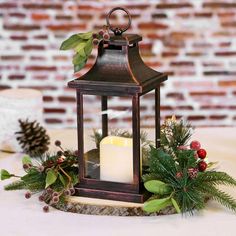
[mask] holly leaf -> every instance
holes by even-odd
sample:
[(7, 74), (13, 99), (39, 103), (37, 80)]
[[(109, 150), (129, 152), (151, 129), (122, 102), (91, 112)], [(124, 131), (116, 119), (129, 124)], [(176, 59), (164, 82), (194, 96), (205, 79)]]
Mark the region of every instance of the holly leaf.
[(75, 34), (71, 36), (61, 44), (60, 49), (61, 50), (66, 50), (75, 48), (78, 44), (82, 41), (78, 34)]
[(51, 185), (57, 180), (58, 174), (57, 172), (56, 172), (52, 169), (48, 171), (47, 174), (46, 179), (46, 183), (45, 188), (46, 188)]
[(10, 178), (14, 176), (14, 175), (9, 173), (7, 170), (3, 169), (2, 169), (0, 173), (0, 178), (1, 180), (5, 180)]
[(180, 208), (178, 204), (174, 198), (171, 198), (171, 201), (177, 213), (181, 213), (181, 212)]
[(145, 181), (144, 185), (147, 190), (152, 193), (157, 194), (163, 195), (168, 194), (172, 192), (172, 188), (167, 184), (161, 181), (157, 180), (151, 180), (146, 182)]
[(84, 39), (90, 39), (92, 36), (93, 32), (91, 31), (89, 32), (83, 33), (79, 33), (78, 36), (79, 38)]
[(157, 199), (151, 200), (144, 203), (143, 210), (149, 213), (158, 212), (163, 209), (171, 205), (172, 205), (172, 203), (170, 199), (170, 197), (166, 197), (168, 198)]
[(24, 156), (22, 159), (22, 165), (29, 164), (33, 165), (32, 164), (32, 162), (30, 157), (28, 156)]

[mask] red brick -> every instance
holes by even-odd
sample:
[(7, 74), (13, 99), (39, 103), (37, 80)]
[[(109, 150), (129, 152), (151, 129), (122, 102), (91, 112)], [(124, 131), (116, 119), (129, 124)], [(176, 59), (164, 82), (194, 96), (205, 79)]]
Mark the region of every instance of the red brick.
[(214, 15), (213, 14), (212, 12), (198, 12), (194, 13), (194, 16), (198, 18), (210, 18)]
[[(163, 111), (173, 110), (174, 109), (170, 106), (163, 106), (163, 105), (159, 108)], [(153, 108), (154, 108), (154, 107), (153, 106)]]
[(23, 7), (27, 9), (37, 9), (35, 10), (42, 9), (51, 9), (55, 10), (58, 9), (58, 10), (62, 9), (62, 5), (60, 4), (43, 4), (39, 3), (41, 4), (33, 3), (27, 3), (23, 4)]
[(182, 93), (174, 92), (171, 92), (167, 93), (166, 97), (168, 98), (172, 98), (178, 100), (184, 100), (184, 95)]
[(144, 23), (139, 23), (138, 25), (139, 29), (144, 30), (152, 30), (163, 29), (167, 29), (168, 27), (168, 25), (162, 23), (148, 22), (142, 22)]
[(183, 12), (185, 13), (177, 13), (176, 16), (182, 18), (188, 18), (192, 15), (189, 13)]
[(212, 115), (208, 117), (212, 120), (222, 120), (227, 118), (227, 115)]
[(195, 121), (204, 120), (207, 118), (205, 116), (199, 115), (191, 115), (193, 116), (189, 116), (186, 118), (190, 121)]
[(0, 9), (4, 9), (15, 8), (17, 7), (17, 4), (12, 2), (13, 3), (9, 3), (5, 2), (6, 3), (0, 3)]
[(232, 21), (228, 22), (223, 22), (221, 23), (222, 27), (236, 27), (236, 21)]
[(48, 75), (34, 75), (33, 74), (32, 79), (37, 80), (47, 80), (48, 79)]
[(225, 65), (221, 62), (204, 62), (201, 64), (205, 67), (222, 67)]
[(55, 99), (53, 97), (49, 96), (43, 96), (43, 101), (46, 102), (51, 102)]
[(236, 80), (227, 81), (229, 80), (225, 81), (220, 81), (219, 80), (218, 85), (224, 87), (229, 87), (236, 86)]
[(195, 57), (201, 57), (206, 55), (206, 53), (202, 52), (188, 52), (187, 51), (186, 56)]
[(40, 26), (39, 25), (31, 24), (32, 25), (28, 24), (6, 24), (2, 27), (5, 27), (3, 28), (7, 30), (20, 31), (24, 31), (39, 30), (40, 28)]
[(58, 69), (54, 66), (40, 66), (34, 65), (36, 66), (27, 66), (26, 69), (28, 71), (55, 71)]
[(193, 43), (193, 47), (198, 48), (204, 48), (202, 49), (208, 48), (212, 48), (213, 46), (211, 43), (203, 42), (199, 43)]
[(157, 33), (148, 33), (146, 37), (152, 39), (152, 40), (155, 39), (163, 39), (163, 36)]
[(9, 13), (10, 18), (11, 17), (20, 18), (25, 18), (26, 16), (27, 15), (23, 13), (13, 12), (11, 13)]
[(166, 13), (154, 13), (156, 14), (152, 14), (152, 18), (155, 19), (160, 19), (167, 18), (168, 17)]
[(48, 35), (41, 34), (43, 35), (36, 35), (32, 38), (37, 39), (48, 39)]
[(181, 3), (161, 3), (156, 5), (156, 8), (159, 9), (171, 9), (186, 8), (192, 8), (193, 6), (193, 5), (187, 2), (183, 2)]
[(51, 19), (49, 18), (51, 17), (47, 14), (39, 13), (32, 13), (31, 18), (36, 21), (47, 20)]
[(190, 65), (190, 67), (194, 66), (194, 62), (188, 61), (172, 61), (171, 63), (170, 61), (170, 66), (176, 66), (181, 67), (179, 66), (183, 67), (181, 66), (187, 67), (185, 66), (189, 67)]
[(58, 20), (71, 20), (74, 18), (70, 15), (56, 15), (55, 19), (56, 18)]
[(21, 60), (24, 58), (22, 55), (7, 55), (5, 56), (1, 56), (1, 59), (6, 61), (13, 60), (13, 61), (18, 60), (16, 61)]
[(76, 101), (75, 97), (61, 96), (59, 96), (58, 99), (60, 102), (67, 102), (72, 103), (70, 102), (74, 103)]
[(44, 86), (19, 86), (19, 88), (29, 88), (38, 90), (42, 91), (47, 90), (52, 91), (57, 90), (57, 87), (48, 85), (49, 86), (46, 85)]
[(202, 110), (220, 110), (228, 108), (226, 106), (218, 105), (204, 105), (199, 108)]
[(173, 40), (184, 40), (189, 38), (193, 38), (195, 35), (195, 33), (193, 32), (186, 32), (188, 31), (184, 32), (186, 31), (180, 32), (175, 31), (170, 33), (170, 38)]
[(39, 61), (44, 61), (44, 62), (48, 59), (46, 57), (40, 56), (32, 56), (31, 55), (30, 60), (34, 61), (41, 60)]
[(236, 3), (232, 2), (227, 2), (221, 1), (223, 2), (219, 2), (211, 1), (213, 2), (209, 2), (203, 3), (202, 7), (203, 6), (205, 8), (234, 8), (236, 7)]
[(27, 51), (30, 50), (43, 50), (46, 48), (42, 45), (26, 45), (22, 46), (22, 49)]
[(203, 75), (211, 76), (220, 75), (218, 76), (222, 75), (227, 76), (236, 75), (236, 71), (207, 71), (203, 72), (205, 74)]
[(66, 113), (66, 110), (62, 108), (44, 108), (44, 112), (47, 113), (61, 113), (59, 114), (63, 113)]
[(216, 91), (206, 91), (202, 92), (190, 92), (190, 95), (193, 96), (225, 96), (226, 94), (226, 92)]
[(52, 118), (46, 118), (45, 121), (45, 123), (50, 124), (60, 124), (64, 122), (60, 119)]
[(188, 105), (183, 105), (179, 106), (177, 106), (176, 105), (175, 110), (194, 110), (194, 108), (192, 106)]
[(15, 40), (24, 41), (28, 39), (27, 36), (23, 35), (19, 36), (20, 35), (14, 35), (10, 36), (10, 39)]
[[(73, 8), (73, 10), (82, 10), (87, 11), (94, 10), (92, 11), (96, 10), (94, 11), (101, 10), (101, 8), (99, 7), (97, 7), (91, 4), (89, 5), (82, 5), (82, 4), (77, 7), (79, 8)], [(71, 7), (73, 7), (72, 5)]]
[(231, 12), (228, 10), (224, 12), (218, 12), (217, 15), (222, 18), (226, 18), (225, 17), (227, 18), (230, 17), (234, 17), (235, 16), (235, 12)]
[(0, 90), (7, 89), (11, 88), (12, 87), (8, 85), (4, 85), (0, 84)]
[(47, 25), (46, 27), (51, 30), (54, 31), (64, 31), (79, 30), (84, 30), (86, 29), (86, 25), (84, 24), (58, 24), (54, 25), (50, 24), (52, 25)]
[(220, 42), (219, 45), (221, 47), (230, 47), (232, 43), (230, 42)]
[(130, 4), (123, 6), (128, 9), (133, 9), (131, 10), (136, 9), (143, 10), (148, 8), (150, 5), (148, 4), (140, 4), (134, 3), (136, 4), (132, 4), (128, 5)]
[(12, 74), (8, 76), (8, 79), (13, 80), (23, 80), (25, 77), (25, 75), (19, 74)]
[(216, 52), (215, 55), (218, 56), (236, 56), (236, 51), (225, 51), (221, 52)]
[(166, 51), (162, 52), (161, 56), (162, 54), (162, 57), (177, 57), (178, 56), (178, 52), (169, 51)]

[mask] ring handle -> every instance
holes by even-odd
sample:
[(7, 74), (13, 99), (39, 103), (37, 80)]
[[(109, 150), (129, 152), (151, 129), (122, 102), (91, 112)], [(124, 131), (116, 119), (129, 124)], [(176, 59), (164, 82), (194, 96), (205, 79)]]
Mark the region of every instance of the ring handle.
[[(109, 29), (113, 32), (114, 32), (115, 35), (120, 35), (128, 29), (131, 25), (131, 16), (128, 10), (124, 8), (120, 7), (116, 7), (111, 10), (109, 12), (106, 17), (106, 21)], [(118, 27), (113, 28), (110, 23), (109, 21), (110, 17), (114, 11), (118, 11), (116, 10), (121, 10), (125, 12), (128, 16), (128, 22), (127, 26), (123, 29)]]

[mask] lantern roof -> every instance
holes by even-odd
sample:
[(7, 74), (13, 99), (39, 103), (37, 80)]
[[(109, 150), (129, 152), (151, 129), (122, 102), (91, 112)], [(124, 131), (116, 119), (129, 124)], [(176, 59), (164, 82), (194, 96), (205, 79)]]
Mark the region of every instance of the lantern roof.
[(131, 19), (129, 14), (129, 25), (123, 30), (119, 28), (112, 28), (109, 22), (108, 18), (112, 12), (108, 14), (107, 21), (108, 25), (114, 33), (108, 41), (100, 41), (98, 48), (98, 55), (95, 63), (89, 71), (80, 77), (68, 83), (69, 87), (77, 89), (86, 93), (102, 95), (122, 95), (143, 94), (157, 87), (163, 81), (167, 80), (167, 75), (163, 73), (154, 70), (146, 65), (143, 61), (139, 53), (139, 48), (138, 44), (142, 39), (141, 35), (133, 34), (121, 34), (128, 29), (131, 23)]

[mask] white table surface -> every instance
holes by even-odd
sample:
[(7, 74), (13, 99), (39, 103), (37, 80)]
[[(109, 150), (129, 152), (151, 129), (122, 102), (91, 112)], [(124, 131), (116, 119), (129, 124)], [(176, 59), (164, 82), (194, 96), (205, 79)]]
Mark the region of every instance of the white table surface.
[[(101, 235), (117, 236), (128, 235), (141, 235), (145, 236), (152, 235), (169, 235), (173, 236), (182, 235), (200, 236), (204, 235), (225, 236), (236, 236), (236, 214), (213, 202), (208, 203), (206, 209), (192, 216), (170, 215), (172, 216), (138, 217), (92, 216), (61, 212), (52, 208), (49, 213), (44, 213), (41, 209), (44, 204), (39, 202), (36, 195), (27, 201), (24, 197), (25, 191), (4, 191), (2, 187), (10, 181), (0, 181), (0, 236), (48, 236), (92, 235), (96, 236)], [(219, 167), (221, 171), (226, 171), (231, 175), (236, 177), (236, 128), (198, 128), (193, 138), (198, 139), (207, 151), (210, 161), (220, 161)], [(23, 173), (21, 167), (21, 160), (22, 154), (12, 154), (0, 153), (0, 169), (4, 168), (18, 174)], [(52, 143), (56, 138), (62, 141), (64, 147), (71, 148), (76, 148), (76, 130), (55, 130), (50, 132)], [(224, 188), (236, 198), (236, 188)]]

